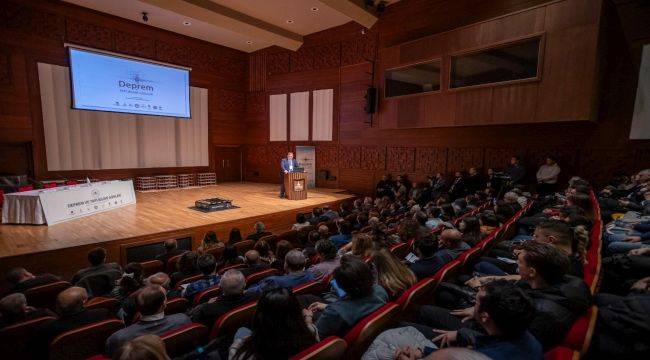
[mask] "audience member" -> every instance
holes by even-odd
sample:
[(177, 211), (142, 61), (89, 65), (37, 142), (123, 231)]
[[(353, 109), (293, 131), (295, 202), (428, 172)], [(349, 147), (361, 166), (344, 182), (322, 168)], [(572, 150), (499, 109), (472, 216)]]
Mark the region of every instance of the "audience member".
[(474, 216), (466, 216), (459, 222), (459, 229), (462, 233), (462, 241), (472, 246), (477, 244), (483, 239), (481, 232), (479, 219)]
[(259, 255), (260, 261), (264, 263), (265, 264), (270, 265), (273, 261), (273, 259), (274, 255), (268, 242), (264, 240), (259, 240), (253, 245), (253, 250), (257, 251)]
[(352, 228), (351, 224), (347, 221), (341, 221), (337, 222), (337, 226), (339, 234), (331, 236), (329, 239), (338, 249), (347, 244), (351, 241), (352, 237)]
[(371, 262), (377, 275), (377, 283), (383, 287), (391, 298), (395, 298), (399, 296), (406, 290), (417, 282), (417, 278), (410, 269), (403, 264), (387, 249), (383, 249), (374, 251), (371, 257)]
[(265, 224), (260, 221), (259, 221), (254, 224), (254, 232), (250, 234), (246, 237), (246, 240), (251, 240), (256, 241), (263, 237), (272, 234), (269, 232), (265, 231)]
[(312, 225), (307, 221), (306, 216), (302, 213), (298, 213), (296, 216), (296, 223), (293, 224), (292, 229), (293, 230), (299, 230), (307, 226), (308, 226)]
[(197, 261), (198, 268), (202, 272), (203, 276), (201, 279), (190, 283), (183, 289), (182, 295), (186, 298), (191, 301), (195, 295), (206, 289), (219, 285), (220, 276), (216, 274), (217, 266), (217, 262), (213, 255), (210, 254), (200, 255)]
[(113, 357), (116, 360), (171, 360), (166, 351), (165, 345), (160, 337), (155, 335), (147, 334), (139, 336), (134, 339), (127, 342), (117, 350)]
[(7, 282), (11, 285), (8, 292), (23, 292), (34, 287), (45, 285), (55, 282), (60, 281), (60, 278), (51, 274), (45, 274), (35, 275), (24, 268), (18, 267), (10, 270), (6, 277)]
[(246, 290), (246, 294), (260, 294), (266, 291), (279, 288), (291, 288), (313, 280), (314, 276), (309, 271), (305, 271), (305, 258), (301, 251), (297, 250), (291, 250), (285, 255), (284, 269), (286, 273), (285, 275), (267, 277), (255, 285)]
[(273, 261), (270, 263), (271, 267), (276, 269), (280, 271), (283, 271), (285, 267), (285, 258), (286, 254), (294, 248), (290, 242), (286, 240), (281, 240), (277, 242)]
[(537, 181), (537, 189), (538, 193), (542, 196), (552, 194), (555, 190), (559, 174), (560, 174), (561, 170), (554, 157), (547, 157), (545, 163), (540, 166), (538, 170), (536, 175)]
[(505, 175), (509, 176), (510, 180), (513, 185), (521, 184), (525, 178), (526, 172), (524, 167), (521, 163), (519, 156), (511, 156), (510, 163), (504, 170)]
[(233, 243), (228, 242), (225, 247), (221, 258), (218, 264), (218, 269), (222, 269), (226, 267), (243, 264), (245, 259), (238, 253), (236, 248)]
[(170, 286), (175, 287), (178, 282), (186, 278), (194, 276), (201, 274), (201, 272), (198, 268), (197, 263), (198, 256), (197, 252), (192, 251), (184, 252), (176, 265), (178, 270), (170, 275), (171, 282)]
[(85, 278), (88, 277), (100, 274), (106, 274), (109, 278), (111, 284), (114, 284), (117, 279), (121, 277), (122, 273), (121, 267), (116, 263), (106, 263), (107, 251), (103, 248), (99, 247), (89, 251), (87, 258), (90, 264), (89, 267), (79, 270), (73, 277), (71, 281), (72, 284), (76, 284)]
[(235, 227), (233, 228), (232, 228), (229, 234), (228, 243), (233, 244), (237, 243), (238, 242), (243, 241), (243, 239), (239, 228)]
[(143, 281), (143, 268), (141, 264), (137, 262), (133, 262), (126, 265), (124, 269), (124, 272), (111, 292), (110, 296), (116, 298), (121, 301), (126, 298), (139, 289), (144, 286)]
[(259, 252), (256, 250), (250, 250), (245, 253), (244, 259), (245, 257), (245, 263), (246, 267), (239, 270), (244, 274), (245, 278), (250, 275), (270, 268), (269, 264), (261, 259)]
[(336, 248), (328, 239), (323, 239), (316, 242), (315, 249), (321, 261), (309, 267), (308, 271), (313, 274), (315, 280), (320, 280), (330, 275), (340, 264), (340, 260), (337, 254)]
[(169, 259), (177, 255), (181, 255), (184, 251), (178, 248), (178, 244), (176, 239), (169, 239), (164, 241), (164, 246), (165, 252), (156, 256), (156, 259), (161, 261), (166, 265)]
[(217, 234), (213, 231), (208, 231), (205, 235), (199, 248), (197, 248), (197, 252), (202, 255), (203, 254), (209, 252), (213, 254), (224, 248), (224, 244), (218, 240)]
[(163, 287), (155, 285), (149, 285), (138, 292), (137, 299), (137, 304), (141, 317), (139, 321), (131, 325), (112, 334), (106, 341), (106, 354), (111, 356), (125, 343), (130, 339), (146, 334), (161, 335), (169, 331), (180, 327), (191, 322), (190, 318), (185, 314), (181, 313), (169, 315), (165, 315), (164, 311), (166, 299), (166, 292)]
[(409, 265), (410, 269), (416, 276), (420, 280), (432, 276), (442, 267), (435, 255), (438, 250), (438, 242), (434, 234), (422, 238), (415, 242), (415, 252), (418, 258), (417, 260)]
[(12, 325), (25, 321), (31, 320), (47, 316), (56, 317), (56, 314), (47, 309), (42, 309), (28, 306), (26, 296), (21, 293), (12, 293), (0, 299), (0, 329)]

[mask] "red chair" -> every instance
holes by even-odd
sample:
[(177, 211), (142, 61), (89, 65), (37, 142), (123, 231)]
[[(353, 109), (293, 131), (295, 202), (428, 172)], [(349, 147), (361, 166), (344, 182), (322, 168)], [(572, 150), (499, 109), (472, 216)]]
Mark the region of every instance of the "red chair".
[(254, 245), (254, 241), (252, 240), (244, 240), (234, 244), (234, 246), (237, 251), (237, 253), (243, 256), (246, 252), (252, 249)]
[(18, 188), (18, 192), (24, 192), (34, 190), (33, 185), (26, 185), (24, 186), (19, 186)]
[(211, 287), (202, 291), (194, 296), (193, 301), (193, 306), (196, 306), (202, 303), (204, 303), (208, 301), (212, 298), (217, 296), (221, 293), (221, 289), (219, 285), (212, 287)]
[(307, 294), (318, 295), (322, 294), (327, 291), (328, 287), (329, 281), (325, 282), (325, 281), (314, 280), (314, 281), (299, 285), (293, 288), (292, 291), (295, 295), (302, 295)]
[(38, 318), (14, 324), (0, 329), (0, 352), (3, 356), (3, 358), (12, 359), (28, 359), (32, 357), (28, 349), (29, 344), (31, 340), (31, 336), (36, 328), (42, 324), (56, 319), (56, 317), (50, 316), (47, 316)]
[(237, 264), (225, 267), (219, 270), (218, 273), (219, 275), (223, 275), (226, 271), (233, 269), (237, 269), (246, 267), (246, 265), (242, 263), (243, 264)]
[(346, 351), (347, 345), (343, 339), (335, 336), (330, 336), (313, 345), (290, 358), (290, 360), (323, 360), (338, 359), (342, 358)]
[(190, 305), (188, 300), (179, 296), (178, 298), (174, 298), (166, 300), (165, 310), (165, 314), (167, 315), (186, 312)]
[(45, 308), (54, 308), (57, 295), (72, 285), (66, 281), (58, 281), (56, 282), (31, 288), (23, 292), (27, 300), (27, 303), (31, 306)]
[(43, 183), (42, 185), (44, 189), (53, 188), (57, 187), (57, 183), (55, 182), (50, 182), (46, 183)]
[(282, 240), (286, 240), (293, 244), (297, 244), (297, 240), (298, 232), (295, 230), (290, 230), (277, 235), (276, 242)]
[(65, 185), (71, 186), (72, 185), (77, 185), (78, 183), (78, 181), (74, 180), (67, 180), (66, 182), (65, 180)]
[(586, 314), (576, 320), (566, 335), (562, 345), (580, 352), (583, 356), (589, 348), (595, 327), (598, 312), (598, 308), (596, 306), (592, 306), (587, 312)]
[(100, 296), (91, 299), (87, 301), (84, 305), (85, 309), (95, 309), (102, 308), (107, 309), (113, 314), (117, 313), (120, 303), (116, 298), (112, 298)]
[(190, 276), (183, 278), (177, 282), (175, 289), (177, 290), (181, 290), (182, 289), (182, 285), (188, 284), (201, 279), (205, 276), (203, 274), (199, 274), (197, 275)]
[(103, 353), (106, 341), (110, 335), (124, 327), (122, 321), (114, 319), (109, 319), (83, 326), (63, 333), (56, 337), (50, 344), (50, 360), (86, 359), (99, 353)]
[(177, 329), (172, 330), (162, 335), (161, 338), (165, 345), (166, 351), (170, 357), (177, 357), (185, 354), (195, 349), (199, 346), (204, 345), (207, 341), (209, 331), (207, 327), (201, 324), (191, 323), (183, 326)]
[(406, 314), (410, 314), (414, 313), (416, 308), (423, 303), (423, 300), (432, 298), (433, 292), (436, 286), (436, 284), (433, 278), (425, 278), (416, 283), (404, 292), (395, 302), (400, 306), (401, 310)]
[(470, 265), (482, 255), (481, 248), (481, 246), (475, 246), (465, 251), (457, 258), (461, 263), (461, 267), (466, 269), (470, 267)]
[(559, 346), (552, 349), (544, 354), (544, 360), (580, 360), (580, 354), (579, 352), (569, 348)]
[(151, 261), (140, 262), (140, 263), (143, 268), (143, 275), (145, 278), (156, 273), (165, 271), (165, 265), (162, 261), (158, 260), (149, 260)]
[(366, 350), (372, 341), (383, 331), (389, 327), (400, 310), (400, 305), (391, 302), (384, 305), (357, 323), (346, 335), (344, 339), (348, 345), (346, 353), (346, 358), (353, 359), (359, 359)]
[(167, 273), (170, 274), (174, 273), (177, 269), (176, 270), (176, 265), (180, 259), (183, 255), (184, 254), (179, 254), (168, 259), (166, 264), (165, 267)]
[(0, 208), (1, 208), (4, 202), (4, 190), (1, 190), (0, 188)]
[(433, 276), (431, 278), (435, 281), (435, 285), (434, 292), (440, 283), (445, 281), (453, 277), (457, 274), (461, 267), (461, 262), (457, 259), (447, 264), (441, 269)]
[(275, 249), (278, 241), (278, 236), (272, 234), (270, 235), (264, 236), (259, 239), (261, 242), (261, 240), (266, 241), (269, 245), (271, 249)]
[(276, 269), (266, 269), (252, 274), (246, 277), (246, 285), (247, 287), (253, 285), (267, 277), (281, 275), (280, 271)]
[(249, 325), (253, 318), (257, 307), (257, 301), (254, 301), (238, 307), (220, 316), (215, 322), (210, 335), (210, 340), (222, 337), (231, 337), (236, 331), (240, 327)]
[(220, 260), (222, 257), (225, 247), (223, 246), (217, 246), (206, 250), (205, 251), (205, 252), (214, 256), (216, 260)]
[(409, 244), (407, 243), (401, 243), (391, 246), (389, 249), (391, 253), (401, 260), (405, 258), (408, 254), (410, 250), (409, 249)]

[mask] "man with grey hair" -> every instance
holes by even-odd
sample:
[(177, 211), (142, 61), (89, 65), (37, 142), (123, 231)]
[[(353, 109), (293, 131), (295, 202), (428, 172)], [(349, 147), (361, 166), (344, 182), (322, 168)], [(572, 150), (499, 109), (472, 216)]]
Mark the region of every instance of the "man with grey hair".
[(256, 299), (255, 294), (245, 294), (244, 291), (246, 285), (245, 278), (241, 271), (236, 269), (232, 269), (225, 272), (222, 276), (220, 284), (222, 291), (221, 295), (211, 299), (206, 303), (201, 304), (193, 308), (189, 314), (193, 322), (201, 323), (210, 328), (220, 316), (237, 307), (243, 305)]
[(18, 323), (42, 317), (49, 316), (56, 317), (56, 314), (47, 309), (41, 309), (28, 306), (25, 295), (21, 293), (13, 293), (0, 299), (0, 323), (0, 329)]
[(263, 237), (272, 234), (269, 232), (265, 231), (265, 226), (263, 222), (259, 221), (254, 224), (254, 232), (250, 234), (246, 237), (246, 240), (252, 240), (256, 242), (258, 240)]
[(512, 191), (504, 193), (504, 202), (512, 207), (515, 212), (519, 211), (522, 207), (519, 203), (519, 195), (516, 193)]
[(294, 249), (288, 252), (285, 257), (284, 269), (286, 273), (285, 275), (268, 277), (246, 290), (246, 294), (261, 294), (265, 291), (280, 288), (291, 288), (308, 282), (314, 280), (314, 275), (310, 272), (305, 270), (305, 265), (306, 259), (303, 253), (299, 250)]

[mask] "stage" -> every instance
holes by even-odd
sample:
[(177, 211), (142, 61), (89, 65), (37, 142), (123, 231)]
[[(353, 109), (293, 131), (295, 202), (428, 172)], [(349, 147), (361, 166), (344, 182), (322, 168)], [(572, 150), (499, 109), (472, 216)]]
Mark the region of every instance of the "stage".
[[(123, 262), (123, 245), (158, 241), (170, 238), (192, 237), (193, 249), (199, 244), (206, 231), (211, 230), (216, 231), (220, 239), (224, 240), (232, 227), (240, 227), (243, 237), (252, 231), (252, 223), (262, 220), (273, 234), (288, 230), (295, 221), (295, 213), (310, 211), (312, 207), (330, 204), (337, 206), (340, 201), (355, 198), (344, 190), (318, 188), (309, 190), (307, 199), (294, 201), (278, 198), (279, 186), (275, 184), (251, 183), (226, 183), (218, 185), (195, 188), (136, 193), (137, 204), (50, 226), (16, 225), (0, 225), (0, 271), (5, 272), (9, 267), (23, 265), (36, 271), (63, 271), (62, 275), (67, 277), (70, 272), (85, 265), (86, 251), (95, 246), (105, 246), (109, 252), (109, 261)], [(213, 197), (231, 199), (238, 208), (208, 213), (190, 209), (196, 200)]]

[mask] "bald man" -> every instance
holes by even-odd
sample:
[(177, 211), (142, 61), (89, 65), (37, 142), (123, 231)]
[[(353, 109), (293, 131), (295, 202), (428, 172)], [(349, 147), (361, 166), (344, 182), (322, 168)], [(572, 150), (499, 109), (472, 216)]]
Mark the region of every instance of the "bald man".
[(439, 250), (437, 254), (444, 258), (449, 259), (448, 262), (456, 258), (466, 250), (467, 250), (471, 247), (468, 244), (462, 241), (462, 233), (455, 229), (445, 229), (441, 234), (439, 240)]
[(252, 274), (271, 268), (269, 264), (262, 261), (259, 252), (256, 250), (248, 250), (244, 256), (245, 260), (246, 268), (240, 269), (243, 275), (247, 277)]
[(172, 257), (183, 254), (186, 251), (178, 249), (177, 239), (167, 239), (164, 243), (165, 252), (156, 256), (155, 259), (162, 261), (166, 265), (168, 260)]
[(74, 286), (60, 292), (56, 300), (56, 309), (60, 317), (56, 320), (41, 325), (34, 333), (34, 350), (37, 355), (35, 358), (47, 358), (50, 342), (57, 336), (63, 333), (89, 324), (108, 319), (113, 317), (109, 310), (104, 308), (100, 308), (87, 310), (84, 305), (88, 298), (88, 294), (84, 288)]

